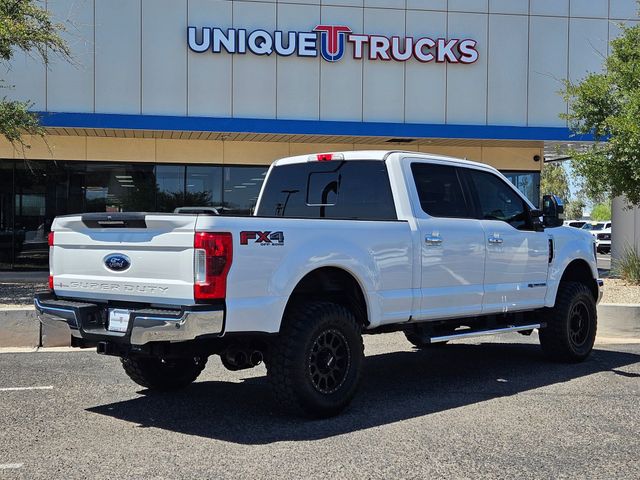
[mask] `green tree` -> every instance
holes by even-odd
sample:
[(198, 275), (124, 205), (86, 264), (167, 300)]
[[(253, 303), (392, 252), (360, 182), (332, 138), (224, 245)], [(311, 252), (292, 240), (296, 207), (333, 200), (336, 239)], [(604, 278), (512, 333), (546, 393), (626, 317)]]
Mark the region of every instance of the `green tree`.
[(565, 204), (565, 208), (564, 210), (566, 219), (574, 219), (578, 220), (582, 218), (584, 214), (585, 203), (583, 199), (578, 198), (578, 199), (571, 200)]
[(553, 194), (558, 196), (566, 202), (569, 200), (570, 192), (567, 173), (561, 163), (548, 163), (543, 165), (543, 168), (541, 174), (541, 184), (540, 182), (541, 195)]
[[(22, 51), (40, 58), (46, 65), (49, 55), (56, 54), (66, 59), (70, 59), (70, 52), (65, 42), (59, 34), (65, 28), (61, 25), (53, 22), (48, 11), (41, 6), (41, 2), (30, 0), (0, 0), (0, 61), (9, 67), (9, 62), (17, 51)], [(28, 101), (10, 101), (4, 95), (0, 101), (0, 134), (13, 144), (18, 144), (26, 146), (23, 140), (23, 134), (29, 134), (44, 135), (44, 131), (41, 127), (38, 116), (30, 111), (33, 104)], [(11, 88), (4, 81), (0, 79), (0, 88)]]
[(611, 207), (611, 202), (603, 202), (605, 203), (600, 203), (594, 206), (591, 213), (591, 219), (596, 221), (600, 221), (611, 220), (611, 214), (612, 216)]
[(578, 135), (593, 133), (596, 142), (584, 151), (572, 151), (576, 173), (584, 178), (584, 184), (589, 198), (597, 198), (602, 195), (611, 196), (625, 195), (630, 203), (640, 206), (640, 25), (630, 27), (622, 26), (622, 35), (611, 42), (611, 55), (605, 60), (603, 73), (590, 74), (579, 83), (565, 82), (564, 97), (569, 103), (570, 107), (569, 113), (560, 116), (568, 120), (570, 128)]

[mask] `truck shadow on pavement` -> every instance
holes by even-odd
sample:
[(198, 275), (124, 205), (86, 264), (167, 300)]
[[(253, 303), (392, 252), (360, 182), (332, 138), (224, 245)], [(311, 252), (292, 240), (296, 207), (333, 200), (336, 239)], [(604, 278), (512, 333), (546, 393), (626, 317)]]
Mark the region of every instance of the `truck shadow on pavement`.
[[(266, 377), (251, 377), (240, 383), (218, 381), (201, 381), (178, 393), (164, 394), (145, 394), (131, 400), (92, 407), (88, 411), (139, 424), (142, 428), (151, 427), (241, 444), (267, 444), (280, 441), (315, 440), (410, 419), (532, 390), (603, 372), (616, 375), (613, 371), (640, 361), (640, 355), (597, 349), (586, 362), (571, 365), (551, 363), (544, 358), (538, 345), (522, 344), (484, 344), (480, 345), (454, 344), (436, 350), (386, 353), (367, 357), (361, 387), (351, 406), (340, 416), (324, 420), (308, 420), (291, 417), (279, 411), (271, 396)], [(638, 380), (629, 378), (630, 383)]]

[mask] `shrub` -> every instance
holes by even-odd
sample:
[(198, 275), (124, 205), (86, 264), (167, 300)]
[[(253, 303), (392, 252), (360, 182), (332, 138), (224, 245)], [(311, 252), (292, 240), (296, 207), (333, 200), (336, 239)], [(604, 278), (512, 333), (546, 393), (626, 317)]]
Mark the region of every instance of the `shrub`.
[(637, 249), (629, 245), (627, 245), (624, 249), (621, 257), (616, 261), (613, 269), (615, 274), (629, 283), (636, 285), (640, 285), (640, 254)]

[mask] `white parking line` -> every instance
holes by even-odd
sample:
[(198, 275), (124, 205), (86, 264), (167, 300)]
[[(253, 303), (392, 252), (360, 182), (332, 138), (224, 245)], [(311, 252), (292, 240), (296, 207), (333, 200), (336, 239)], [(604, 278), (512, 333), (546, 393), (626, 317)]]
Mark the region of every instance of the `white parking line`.
[(21, 463), (10, 463), (6, 464), (0, 464), (0, 470), (14, 469), (18, 469), (22, 467), (25, 464)]
[(0, 388), (0, 392), (7, 391), (16, 391), (37, 390), (49, 390), (53, 389), (53, 386), (34, 386), (30, 387), (10, 387)]

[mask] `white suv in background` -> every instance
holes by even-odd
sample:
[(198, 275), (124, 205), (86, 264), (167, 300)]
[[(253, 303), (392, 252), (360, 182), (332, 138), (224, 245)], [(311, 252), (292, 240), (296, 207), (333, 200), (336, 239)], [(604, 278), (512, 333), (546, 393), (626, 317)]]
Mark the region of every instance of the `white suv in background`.
[(582, 220), (564, 220), (563, 225), (579, 229), (583, 227), (587, 222)]
[(596, 248), (598, 253), (610, 253), (611, 247), (611, 221), (606, 221), (604, 222), (597, 222), (587, 223), (581, 228), (590, 232), (596, 241)]

